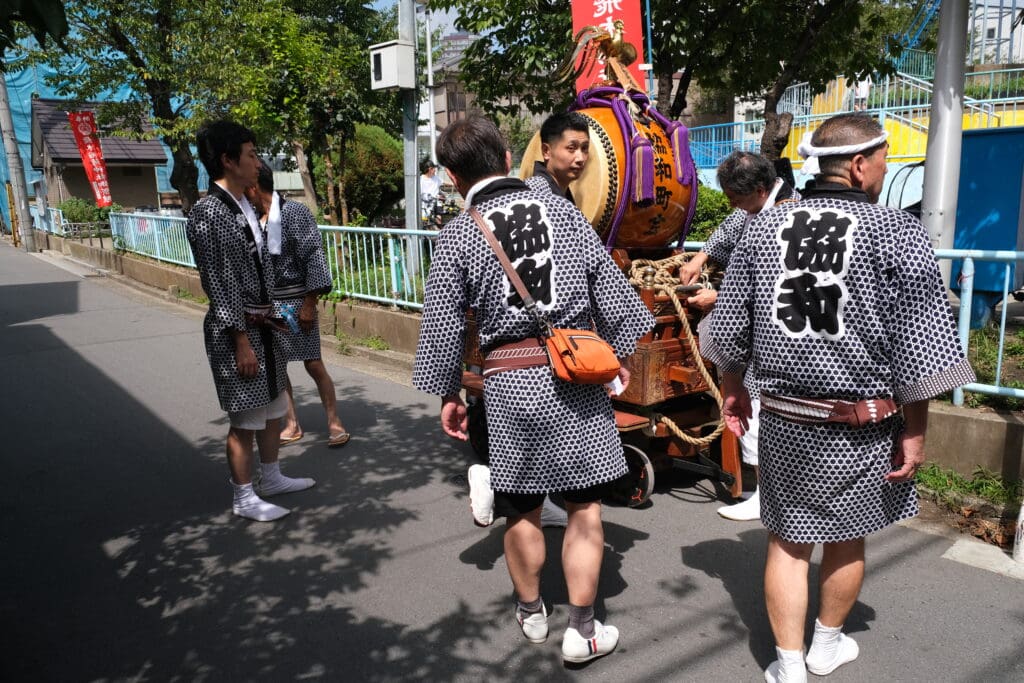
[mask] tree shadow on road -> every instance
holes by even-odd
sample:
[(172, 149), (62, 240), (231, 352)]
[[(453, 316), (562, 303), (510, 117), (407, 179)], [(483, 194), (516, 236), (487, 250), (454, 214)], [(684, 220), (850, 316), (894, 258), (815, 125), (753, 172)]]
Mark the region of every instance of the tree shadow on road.
[[(11, 627), (0, 674), (2, 680), (152, 680), (225, 681), (298, 679), (388, 681), (560, 677), (561, 661), (552, 651), (505, 647), (507, 622), (496, 618), (497, 606), (473, 608), (457, 600), (422, 617), (415, 602), (423, 591), (438, 590), (446, 580), (423, 567), (420, 586), (396, 585), (384, 576), (429, 554), (424, 551), (453, 541), (435, 512), (466, 492), (447, 482), (447, 475), (464, 469), (463, 455), (441, 440), (434, 407), (416, 401), (376, 402), (364, 386), (339, 387), (339, 398), (355, 437), (343, 450), (328, 450), (321, 443), (283, 453), (286, 471), (318, 479), (317, 487), (281, 499), (294, 513), (276, 524), (260, 525), (233, 517), (223, 449), (226, 424), (206, 383), (180, 397), (181, 414), (212, 414), (201, 435), (180, 434), (177, 415), (158, 414), (137, 398), (180, 375), (180, 339), (131, 339), (137, 328), (118, 333), (118, 345), (145, 344), (152, 357), (139, 384), (116, 380), (33, 317), (0, 304), (5, 312), (0, 345), (11, 352), (0, 360), (0, 370), (19, 396), (7, 415), (15, 427), (1, 458), (10, 486), (0, 506), (0, 530), (6, 547), (0, 578), (5, 584), (0, 616)], [(42, 307), (46, 315), (76, 312), (78, 281), (48, 287), (56, 304)], [(400, 616), (384, 616), (371, 596), (399, 593), (387, 606)], [(426, 524), (431, 536), (410, 540), (408, 528)], [(0, 286), (0, 303), (11, 292)]]
[[(747, 637), (751, 654), (762, 669), (776, 659), (774, 641), (764, 604), (763, 578), (767, 538), (766, 529), (760, 528), (738, 533), (738, 539), (724, 538), (701, 542), (681, 549), (683, 564), (720, 580), (732, 600), (735, 612), (719, 614), (718, 627), (723, 633), (733, 634), (735, 638)], [(807, 623), (804, 627), (808, 642), (814, 627), (814, 621), (819, 605), (817, 592), (819, 563), (812, 559), (808, 579), (810, 585)], [(854, 633), (868, 629), (868, 622), (875, 620), (875, 610), (859, 601), (854, 606), (844, 628), (845, 633)], [(820, 556), (820, 547), (815, 556)]]

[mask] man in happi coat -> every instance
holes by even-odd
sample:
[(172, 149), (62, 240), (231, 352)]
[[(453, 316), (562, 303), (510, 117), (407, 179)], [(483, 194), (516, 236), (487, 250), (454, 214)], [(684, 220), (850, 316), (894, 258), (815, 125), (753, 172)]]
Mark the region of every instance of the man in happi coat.
[(526, 184), (537, 191), (546, 189), (576, 203), (569, 186), (582, 175), (589, 158), (590, 141), (589, 136), (589, 127), (586, 117), (576, 112), (555, 113), (543, 122), (540, 132), (542, 160), (535, 161), (532, 176), (526, 179)]
[[(252, 131), (232, 122), (220, 121), (204, 125), (197, 134), (198, 154), (212, 181), (207, 195), (192, 208), (186, 226), (187, 237), (210, 305), (204, 321), (204, 340), (221, 408), (228, 412), (230, 425), (226, 449), (233, 491), (233, 514), (257, 521), (274, 521), (289, 513), (289, 509), (264, 501), (265, 497), (306, 489), (314, 485), (313, 479), (284, 477), (278, 463), (279, 419), (286, 411), (285, 375), (286, 359), (274, 345), (270, 293), (274, 281), (270, 257), (255, 211), (243, 192), (257, 181), (258, 163)], [(254, 436), (259, 446), (260, 464), (259, 477), (254, 491), (252, 464)]]
[[(475, 311), (481, 349), (485, 357), (484, 390), (495, 513), (507, 517), (504, 546), (516, 599), (514, 615), (524, 635), (530, 642), (542, 643), (548, 635), (547, 611), (540, 593), (540, 574), (545, 558), (545, 542), (539, 521), (544, 494), (562, 492), (568, 511), (563, 568), (568, 586), (569, 624), (562, 641), (563, 659), (580, 663), (612, 652), (618, 641), (618, 630), (594, 619), (594, 605), (604, 544), (600, 502), (612, 482), (627, 471), (608, 393), (604, 386), (565, 383), (553, 377), (542, 348), (537, 346), (538, 324), (525, 307), (468, 210), (448, 223), (439, 234), (429, 274), (413, 377), (415, 387), (442, 397), (441, 424), (447, 435), (466, 441), (466, 409), (460, 395), (467, 308)], [(549, 192), (537, 192), (518, 179), (507, 178), (512, 158), (498, 128), (485, 118), (473, 117), (450, 124), (438, 141), (438, 157), (469, 206), (479, 211), (487, 230), (492, 231), (538, 305), (555, 327), (595, 328), (621, 359), (633, 353), (637, 339), (653, 327), (654, 319), (605, 250), (589, 222), (570, 202)], [(628, 382), (629, 372), (623, 367), (619, 380)]]
[[(307, 372), (316, 384), (326, 416), (328, 432), (327, 447), (332, 448), (343, 446), (351, 438), (337, 414), (335, 386), (322, 359), (317, 310), (319, 296), (330, 292), (333, 285), (320, 231), (312, 214), (305, 205), (285, 198), (274, 190), (273, 170), (261, 161), (257, 184), (247, 190), (247, 196), (263, 217), (275, 282), (271, 295), (274, 315), (290, 320), (289, 329), (277, 331), (277, 338), (286, 362), (302, 361)], [(296, 413), (292, 386), (286, 374), (287, 410), (281, 425), (280, 444), (285, 445), (300, 440), (304, 434)]]
[[(524, 180), (528, 187), (540, 192), (550, 192), (575, 204), (569, 185), (580, 177), (589, 158), (589, 129), (586, 117), (576, 112), (555, 113), (545, 120), (540, 130), (542, 160), (534, 162), (533, 175)], [(490, 470), (486, 465), (474, 464), (468, 470), (467, 477), (470, 487), (470, 500), (474, 521), (479, 526), (489, 526), (494, 520), (493, 493), (490, 484)], [(567, 516), (561, 499), (556, 495), (554, 501), (549, 496), (544, 499), (541, 521), (543, 527), (566, 527)]]
[[(718, 184), (734, 209), (709, 238), (704, 247), (679, 269), (679, 279), (683, 285), (697, 282), (705, 264), (710, 260), (723, 270), (727, 266), (733, 250), (748, 225), (760, 212), (773, 208), (776, 204), (798, 200), (801, 195), (780, 177), (771, 161), (761, 155), (743, 151), (734, 151), (721, 161), (716, 172)], [(759, 402), (755, 393), (751, 397), (752, 414), (740, 443), (743, 462), (758, 472), (757, 421)], [(747, 500), (717, 509), (720, 516), (737, 521), (752, 521), (760, 518), (760, 500), (757, 488)], [(717, 298), (717, 290), (705, 288), (687, 299), (687, 305), (710, 311)]]
[[(769, 533), (765, 578), (766, 603), (779, 657), (765, 671), (766, 681), (806, 681), (807, 671), (823, 676), (859, 656), (857, 643), (842, 633), (843, 624), (858, 596), (864, 577), (864, 536), (917, 513), (913, 476), (923, 462), (929, 398), (975, 380), (964, 355), (927, 232), (918, 220), (902, 210), (876, 206), (886, 170), (887, 135), (873, 118), (859, 114), (843, 114), (827, 120), (799, 147), (816, 178), (800, 202), (784, 204), (759, 215), (746, 230), (732, 254), (707, 333), (702, 338), (702, 352), (723, 371), (724, 414), (729, 428), (740, 435), (751, 409), (742, 378), (747, 367), (761, 398), (760, 432), (761, 518)], [(809, 561), (815, 543), (824, 544), (820, 572), (821, 603), (810, 648), (803, 656)]]

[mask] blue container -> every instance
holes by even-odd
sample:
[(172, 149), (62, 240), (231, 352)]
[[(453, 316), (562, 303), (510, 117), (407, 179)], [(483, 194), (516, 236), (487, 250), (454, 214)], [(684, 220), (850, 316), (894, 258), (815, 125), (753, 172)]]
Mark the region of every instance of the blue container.
[[(1024, 246), (1024, 217), (1022, 213), (1022, 194), (1024, 190), (1024, 127), (963, 130), (960, 179), (954, 241), (954, 248), (1022, 251)], [(992, 310), (1003, 298), (1005, 263), (976, 261), (971, 327), (979, 328), (991, 318)], [(960, 262), (954, 262), (951, 274), (951, 289), (959, 292)], [(1018, 274), (1015, 264), (1011, 264), (1011, 291), (1021, 287), (1022, 274)]]

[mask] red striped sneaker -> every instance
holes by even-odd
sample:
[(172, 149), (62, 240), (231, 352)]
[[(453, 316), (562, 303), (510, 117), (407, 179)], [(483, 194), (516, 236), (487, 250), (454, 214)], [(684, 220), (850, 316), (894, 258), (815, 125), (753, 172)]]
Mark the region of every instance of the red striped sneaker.
[(529, 614), (525, 613), (517, 607), (515, 611), (516, 619), (527, 639), (532, 643), (538, 644), (545, 642), (549, 631), (546, 608), (543, 604), (540, 612)]
[(603, 625), (595, 619), (595, 633), (593, 638), (583, 638), (576, 629), (568, 627), (564, 635), (562, 644), (563, 660), (574, 663), (582, 663), (610, 653), (615, 649), (619, 637), (619, 633), (616, 627)]

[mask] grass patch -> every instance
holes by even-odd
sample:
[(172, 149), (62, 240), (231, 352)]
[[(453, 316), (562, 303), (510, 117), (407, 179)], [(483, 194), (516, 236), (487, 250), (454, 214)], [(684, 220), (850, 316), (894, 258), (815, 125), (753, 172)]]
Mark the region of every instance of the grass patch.
[(917, 472), (917, 483), (940, 494), (953, 493), (978, 497), (999, 505), (1020, 505), (1024, 494), (1024, 482), (1007, 482), (999, 475), (980, 466), (975, 469), (971, 477), (966, 477), (952, 470), (944, 468), (935, 463), (927, 463)]
[(390, 346), (386, 340), (379, 336), (369, 336), (356, 341), (357, 344), (371, 349), (384, 351), (390, 349)]
[(205, 296), (195, 296), (186, 290), (176, 287), (175, 286), (174, 293), (177, 299), (187, 301), (193, 302), (198, 304), (207, 305), (209, 304), (209, 299)]
[[(970, 331), (968, 359), (977, 376), (979, 384), (996, 384), (996, 373), (999, 344), (999, 327), (994, 323), (983, 328)], [(1006, 334), (1003, 355), (1001, 387), (1024, 389), (1024, 328), (1011, 328), (1008, 324)], [(965, 392), (964, 406), (973, 408), (986, 407), (997, 410), (1024, 410), (1024, 400), (1014, 398), (971, 392)], [(951, 391), (942, 397), (947, 401), (951, 400)]]
[(391, 349), (389, 343), (381, 337), (376, 335), (359, 338), (353, 338), (343, 333), (337, 333), (338, 341), (337, 352), (343, 355), (352, 355), (353, 351), (353, 347), (360, 347), (383, 351)]

